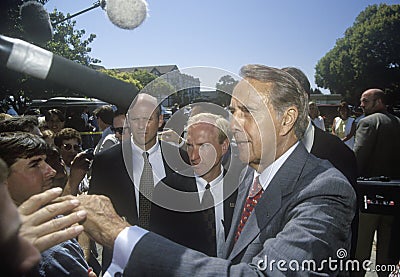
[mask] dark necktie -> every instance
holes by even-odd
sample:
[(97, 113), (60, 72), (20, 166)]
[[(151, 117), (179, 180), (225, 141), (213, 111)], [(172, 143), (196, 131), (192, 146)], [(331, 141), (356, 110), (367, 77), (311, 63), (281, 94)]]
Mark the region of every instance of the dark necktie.
[(215, 214), (215, 210), (214, 205), (215, 207), (214, 199), (210, 189), (210, 184), (207, 184), (205, 188), (206, 188), (205, 192), (204, 192), (201, 204), (203, 209), (205, 209), (204, 212), (206, 227), (206, 231), (209, 247), (210, 245), (209, 250), (211, 252), (207, 253), (212, 256), (216, 256), (216, 233)]
[(236, 234), (235, 237), (235, 242), (237, 241), (246, 223), (252, 212), (263, 192), (263, 188), (259, 182), (259, 176), (257, 176), (254, 181), (250, 190), (243, 209), (241, 219), (237, 228)]
[(139, 193), (139, 226), (146, 229), (149, 229), (150, 216), (151, 208), (151, 201), (154, 188), (153, 174), (151, 164), (149, 163), (148, 156), (149, 155), (147, 152), (143, 152), (142, 157), (143, 155), (144, 162), (143, 169), (140, 180)]

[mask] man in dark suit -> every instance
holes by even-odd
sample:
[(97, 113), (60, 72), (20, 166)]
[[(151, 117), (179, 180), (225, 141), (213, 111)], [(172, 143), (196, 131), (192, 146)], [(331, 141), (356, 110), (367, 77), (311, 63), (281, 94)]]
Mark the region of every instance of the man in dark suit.
[[(188, 154), (191, 167), (168, 176), (155, 188), (153, 200), (157, 208), (164, 207), (157, 212), (157, 220), (154, 220), (152, 232), (163, 233), (163, 237), (170, 238), (176, 235), (172, 229), (166, 231), (164, 226), (171, 225), (194, 224), (198, 226), (195, 233), (189, 235), (196, 238), (197, 243), (193, 242), (192, 247), (210, 256), (216, 256), (221, 253), (230, 228), (237, 194), (240, 170), (243, 165), (232, 159), (225, 170), (222, 164), (223, 157), (228, 154), (230, 133), (229, 128), (229, 122), (222, 116), (210, 113), (201, 113), (190, 117), (187, 123), (187, 139), (185, 144)], [(179, 238), (171, 240), (178, 242)]]
[[(370, 89), (363, 92), (360, 101), (360, 105), (364, 112), (365, 117), (360, 120), (357, 126), (354, 150), (357, 159), (360, 176), (367, 177), (386, 176), (395, 179), (400, 179), (400, 173), (399, 167), (400, 161), (400, 119), (387, 111), (385, 93), (380, 89)], [(394, 264), (398, 262), (400, 249), (398, 236), (399, 232), (399, 216), (395, 216), (379, 214), (360, 213), (360, 225), (357, 249), (356, 254), (356, 259), (363, 260), (369, 259), (375, 231), (377, 232), (377, 247), (376, 264)], [(380, 276), (387, 276), (389, 272), (379, 272)], [(366, 272), (362, 272), (361, 277)], [(391, 248), (394, 250), (391, 254)]]
[[(302, 140), (308, 151), (321, 159), (325, 159), (329, 161), (346, 176), (351, 184), (355, 187), (357, 178), (358, 176), (356, 159), (353, 151), (351, 151), (348, 147), (346, 148), (343, 142), (335, 136), (320, 129), (315, 127), (309, 118), (309, 124)], [(307, 93), (310, 98), (310, 84), (307, 77), (300, 69), (293, 67), (286, 67), (281, 69), (288, 73), (296, 79)]]
[[(308, 126), (302, 139), (302, 141), (305, 146), (307, 151), (319, 158), (327, 160), (346, 176), (346, 177), (356, 191), (357, 179), (358, 175), (356, 158), (354, 152), (348, 147), (336, 136), (326, 132), (315, 126), (310, 117)], [(300, 69), (293, 67), (286, 67), (281, 69), (288, 73), (296, 79), (307, 93), (310, 98), (310, 84), (308, 79), (304, 73)], [(352, 235), (350, 257), (354, 259), (356, 250), (358, 231), (359, 216), (356, 212), (352, 224)]]
[[(162, 237), (136, 226), (131, 227), (117, 216), (106, 199), (87, 196), (80, 197), (83, 208), (88, 212), (88, 219), (84, 222), (85, 230), (97, 240), (112, 246), (122, 260), (115, 256), (115, 261), (105, 276), (113, 275), (123, 271), (125, 276), (194, 276), (198, 275), (219, 276), (281, 276), (285, 275), (308, 276), (312, 275), (327, 276), (336, 276), (339, 269), (328, 265), (328, 259), (344, 257), (350, 245), (350, 225), (354, 215), (355, 203), (355, 193), (345, 176), (329, 163), (321, 160), (308, 153), (300, 140), (307, 126), (307, 95), (294, 78), (281, 70), (261, 65), (247, 65), (241, 71), (243, 78), (234, 89), (230, 106), (234, 119), (231, 125), (238, 145), (241, 160), (248, 162), (243, 181), (239, 187), (237, 200), (230, 231), (221, 257), (213, 258), (176, 244)], [(312, 260), (317, 266), (303, 266), (305, 261)], [(106, 217), (97, 211), (101, 204)], [(293, 266), (298, 261), (299, 267)]]
[[(131, 131), (131, 137), (105, 151), (95, 155), (92, 167), (92, 174), (90, 185), (89, 194), (99, 194), (109, 196), (118, 214), (131, 224), (138, 224), (148, 229), (165, 236), (174, 241), (199, 250), (203, 250), (199, 246), (205, 246), (205, 238), (195, 238), (192, 234), (201, 233), (202, 222), (200, 216), (189, 217), (182, 214), (174, 213), (150, 202), (153, 192), (157, 198), (157, 187), (161, 180), (168, 177), (174, 183), (179, 181), (171, 177), (176, 171), (185, 166), (190, 166), (178, 158), (186, 153), (179, 152), (178, 148), (166, 143), (160, 143), (157, 138), (157, 131), (164, 121), (155, 97), (143, 93), (138, 95), (128, 112), (127, 117), (128, 126)], [(146, 168), (150, 168), (150, 185), (152, 190), (150, 195), (145, 195), (146, 191), (140, 187), (143, 183)], [(111, 249), (103, 248), (103, 271), (107, 268), (111, 261), (112, 253)], [(166, 215), (178, 224), (163, 223)], [(147, 153), (146, 162), (142, 155)], [(174, 157), (172, 163), (167, 157)]]

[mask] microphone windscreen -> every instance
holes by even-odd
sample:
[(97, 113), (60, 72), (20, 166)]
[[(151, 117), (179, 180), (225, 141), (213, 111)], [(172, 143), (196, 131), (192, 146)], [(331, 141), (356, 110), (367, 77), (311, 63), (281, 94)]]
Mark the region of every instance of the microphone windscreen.
[(21, 5), (20, 10), (22, 25), (26, 35), (26, 39), (36, 44), (42, 45), (51, 40), (53, 36), (53, 29), (51, 24), (49, 15), (45, 9), (42, 4), (34, 1), (28, 1)]
[(133, 29), (139, 26), (145, 19), (147, 15), (147, 2), (144, 0), (106, 0), (105, 9), (108, 17), (113, 24), (121, 28), (126, 29)]

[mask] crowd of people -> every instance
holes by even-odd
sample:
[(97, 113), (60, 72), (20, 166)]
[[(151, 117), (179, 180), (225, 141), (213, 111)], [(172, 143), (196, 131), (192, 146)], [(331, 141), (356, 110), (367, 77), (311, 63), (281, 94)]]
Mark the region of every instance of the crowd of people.
[[(377, 235), (376, 264), (393, 266), (399, 261), (400, 246), (397, 234), (400, 224), (398, 216), (361, 213), (357, 201), (357, 178), (380, 176), (400, 179), (400, 119), (388, 112), (384, 90), (368, 89), (361, 94), (360, 101), (365, 116), (357, 122), (351, 115), (348, 104), (342, 101), (332, 125), (332, 133), (326, 132), (316, 104), (310, 101), (310, 84), (303, 72), (295, 67), (277, 68), (254, 64), (241, 67), (241, 79), (234, 89), (228, 110), (210, 103), (194, 103), (189, 110), (179, 106), (166, 124), (156, 98), (147, 93), (139, 93), (127, 111), (104, 105), (93, 112), (102, 135), (93, 149), (86, 149), (78, 125), (66, 125), (65, 115), (57, 109), (50, 109), (43, 119), (33, 116), (11, 116), (0, 121), (0, 162), (1, 192), (0, 237), (2, 264), (7, 276), (282, 276), (364, 276), (363, 260), (369, 260), (375, 231)], [(344, 266), (349, 259), (361, 261), (358, 268)], [(74, 120), (87, 125), (89, 119), (79, 114)], [(341, 266), (330, 263), (332, 259), (343, 261)], [(388, 276), (389, 270), (379, 275)]]

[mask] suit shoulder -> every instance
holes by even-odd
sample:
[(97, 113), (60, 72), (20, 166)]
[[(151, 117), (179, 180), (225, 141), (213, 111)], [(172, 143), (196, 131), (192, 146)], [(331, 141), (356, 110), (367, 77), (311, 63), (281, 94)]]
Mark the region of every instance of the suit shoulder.
[(308, 181), (315, 186), (316, 184), (320, 184), (325, 187), (329, 190), (335, 187), (340, 187), (345, 190), (354, 191), (348, 179), (345, 175), (330, 162), (328, 160), (324, 160), (314, 156), (315, 155), (310, 155), (309, 161), (306, 166), (309, 169), (304, 172), (308, 172), (303, 178)]

